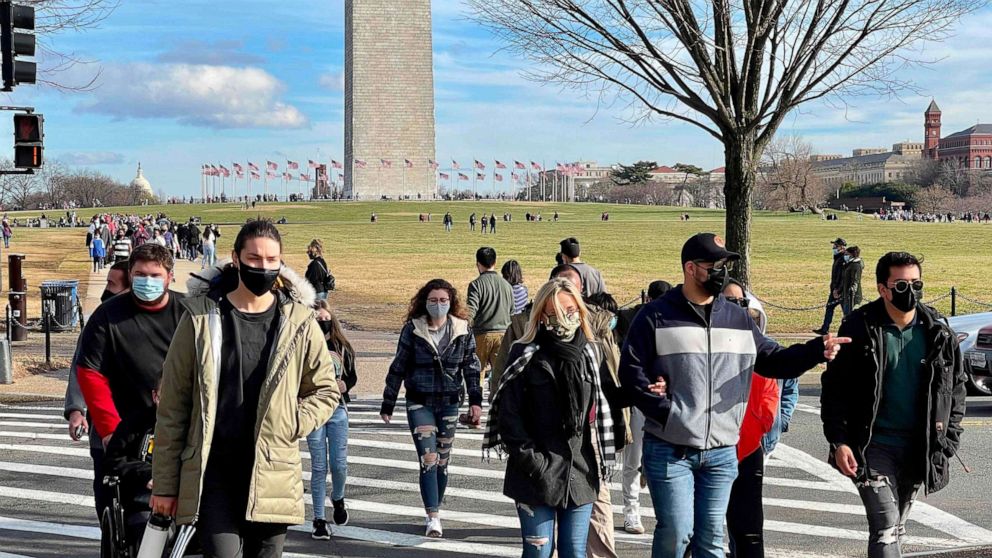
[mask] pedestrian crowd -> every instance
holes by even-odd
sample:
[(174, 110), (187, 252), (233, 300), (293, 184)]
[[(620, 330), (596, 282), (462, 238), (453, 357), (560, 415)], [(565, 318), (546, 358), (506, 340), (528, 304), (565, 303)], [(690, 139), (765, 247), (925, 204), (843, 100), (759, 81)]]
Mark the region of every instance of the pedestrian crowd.
[[(679, 256), (681, 284), (652, 281), (640, 306), (622, 309), (610, 294), (603, 273), (587, 261), (578, 238), (563, 238), (547, 280), (531, 296), (518, 260), (499, 261), (496, 249), (481, 246), (475, 254), (476, 277), (463, 291), (443, 278), (428, 280), (412, 294), (382, 393), (380, 419), (389, 425), (401, 404), (416, 454), (425, 537), (443, 538), (442, 515), (459, 428), (483, 429), (482, 458), (506, 463), (502, 492), (515, 503), (523, 558), (616, 557), (610, 482), (621, 482), (624, 532), (645, 533), (639, 495), (645, 486), (650, 493), (655, 520), (652, 558), (723, 558), (726, 531), (731, 557), (764, 557), (762, 482), (765, 464), (789, 426), (798, 398), (798, 376), (824, 363), (821, 416), (832, 465), (853, 481), (863, 501), (869, 525), (869, 557), (897, 558), (914, 497), (946, 487), (962, 431), (965, 377), (956, 337), (936, 311), (921, 303), (923, 261), (906, 252), (887, 252), (875, 268), (878, 299), (861, 307), (861, 251), (836, 238), (827, 317), (816, 338), (785, 348), (767, 336), (768, 317), (753, 290), (730, 277), (738, 258), (716, 234), (699, 233), (686, 240)], [(357, 383), (356, 354), (327, 297), (337, 287), (319, 238), (308, 244), (309, 265), (302, 276), (284, 264), (281, 234), (271, 220), (250, 220), (226, 246), (215, 227), (147, 218), (98, 215), (91, 226), (91, 246), (120, 234), (132, 241), (126, 259), (114, 257), (102, 303), (87, 322), (76, 351), (64, 410), (74, 439), (89, 431), (97, 513), (101, 517), (113, 497), (101, 479), (114, 474), (127, 484), (127, 507), (140, 508), (138, 496), (150, 494), (150, 511), (195, 526), (205, 557), (281, 556), (288, 527), (306, 520), (299, 440), (306, 439), (311, 460), (312, 538), (324, 541), (349, 520), (346, 492), (350, 392)], [(186, 295), (171, 291), (176, 257), (189, 257), (191, 229), (204, 267), (189, 278)], [(836, 336), (830, 332), (833, 307), (840, 305), (845, 317)], [(141, 452), (154, 440), (150, 467)]]
[(127, 261), (132, 251), (146, 243), (153, 243), (163, 247), (176, 259), (201, 260), (201, 269), (213, 267), (216, 263), (216, 243), (222, 234), (215, 224), (207, 224), (201, 232), (197, 219), (191, 217), (187, 222), (178, 222), (159, 212), (158, 216), (150, 215), (99, 214), (92, 217), (87, 227), (86, 247), (93, 264), (93, 272), (98, 271), (116, 262)]

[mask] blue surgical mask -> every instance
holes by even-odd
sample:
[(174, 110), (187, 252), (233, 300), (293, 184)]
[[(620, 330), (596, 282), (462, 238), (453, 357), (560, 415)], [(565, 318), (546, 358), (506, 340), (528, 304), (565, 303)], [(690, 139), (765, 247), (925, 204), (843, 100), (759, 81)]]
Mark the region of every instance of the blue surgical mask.
[(135, 277), (132, 282), (131, 290), (139, 300), (146, 302), (152, 302), (157, 300), (162, 297), (165, 292), (165, 283), (163, 279), (154, 277)]
[(615, 330), (616, 326), (617, 326), (618, 320), (617, 316), (614, 315), (611, 319), (609, 323), (609, 329), (611, 330)]
[(436, 321), (439, 320), (448, 314), (450, 310), (450, 302), (442, 303), (432, 303), (428, 302), (426, 306), (428, 313), (432, 319)]

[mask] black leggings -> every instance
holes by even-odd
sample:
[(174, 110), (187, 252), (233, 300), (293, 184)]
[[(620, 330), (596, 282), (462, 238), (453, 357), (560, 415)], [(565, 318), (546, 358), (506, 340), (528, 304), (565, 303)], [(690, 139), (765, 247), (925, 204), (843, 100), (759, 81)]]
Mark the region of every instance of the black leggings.
[(223, 488), (207, 486), (201, 499), (200, 514), (197, 529), (203, 549), (204, 558), (280, 558), (282, 554), (287, 532), (287, 525), (249, 522), (245, 520), (246, 500), (243, 495), (236, 495)]
[(764, 558), (763, 535), (763, 520), (762, 497), (764, 453), (760, 447), (738, 464), (738, 475), (732, 487), (727, 514), (727, 524), (730, 540), (730, 556), (734, 558)]

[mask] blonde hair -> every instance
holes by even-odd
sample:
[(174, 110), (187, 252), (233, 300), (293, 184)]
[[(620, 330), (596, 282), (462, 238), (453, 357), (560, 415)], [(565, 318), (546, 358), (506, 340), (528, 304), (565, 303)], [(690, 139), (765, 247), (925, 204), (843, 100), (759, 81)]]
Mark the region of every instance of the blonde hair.
[(561, 278), (553, 278), (540, 288), (535, 296), (528, 323), (525, 333), (516, 343), (528, 344), (533, 342), (539, 330), (540, 324), (544, 314), (544, 309), (548, 300), (552, 300), (556, 315), (560, 321), (565, 318), (565, 312), (558, 301), (558, 294), (565, 293), (573, 297), (576, 302), (581, 324), (581, 328), (587, 339), (591, 342), (595, 340), (589, 322), (589, 311), (582, 298), (581, 293), (572, 282)]

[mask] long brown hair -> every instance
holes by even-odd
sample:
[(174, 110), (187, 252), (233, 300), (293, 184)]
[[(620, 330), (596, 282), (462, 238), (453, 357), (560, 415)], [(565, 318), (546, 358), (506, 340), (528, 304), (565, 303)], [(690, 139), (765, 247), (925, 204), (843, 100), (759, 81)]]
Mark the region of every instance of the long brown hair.
[(326, 300), (320, 300), (316, 303), (318, 308), (326, 311), (330, 316), (331, 329), (328, 333), (330, 342), (335, 351), (344, 357), (345, 353), (350, 353), (353, 358), (355, 356), (355, 352), (351, 344), (344, 334), (343, 328), (333, 311), (331, 311)]
[(429, 315), (426, 307), (428, 294), (434, 290), (444, 290), (448, 292), (450, 303), (449, 315), (457, 317), (462, 319), (466, 319), (467, 315), (464, 308), (461, 304), (456, 288), (444, 279), (432, 279), (419, 289), (410, 302), (407, 314), (405, 320), (409, 321)]

